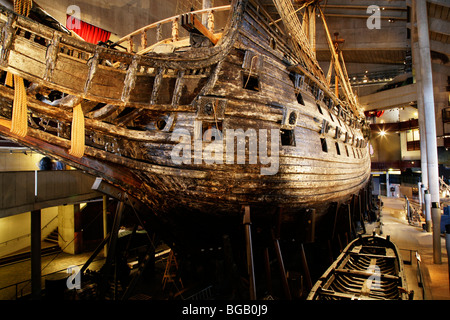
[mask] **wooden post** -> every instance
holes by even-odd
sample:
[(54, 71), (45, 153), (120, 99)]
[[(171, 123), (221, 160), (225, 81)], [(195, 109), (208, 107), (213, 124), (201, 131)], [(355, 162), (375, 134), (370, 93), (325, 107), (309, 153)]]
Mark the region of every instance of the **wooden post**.
[(115, 251), (118, 237), (118, 233), (122, 219), (122, 215), (125, 209), (125, 205), (123, 201), (120, 201), (117, 206), (115, 215), (108, 246), (109, 250), (105, 263), (103, 267), (103, 277), (99, 285), (99, 296), (102, 300), (107, 292), (108, 279), (110, 275), (111, 266), (115, 257), (116, 252)]
[(315, 59), (316, 55), (316, 21), (315, 17), (316, 11), (314, 6), (308, 6), (307, 8), (309, 16), (309, 33), (308, 35), (312, 53), (313, 53)]
[(329, 260), (330, 264), (332, 264), (334, 260), (334, 258), (332, 246), (330, 238), (327, 242), (328, 244)]
[[(108, 231), (107, 214), (107, 206), (108, 198), (105, 194), (103, 197), (103, 234), (105, 239), (108, 235)], [(104, 249), (103, 253), (105, 258), (107, 255), (108, 247), (106, 242), (105, 241)]]
[(247, 204), (244, 208), (244, 214), (243, 223), (245, 227), (246, 240), (247, 258), (248, 272), (249, 276), (250, 290), (250, 300), (256, 300), (256, 291), (253, 259), (252, 242), (251, 231), (250, 208)]
[(278, 261), (282, 284), (286, 298), (291, 301), (291, 295), (287, 279), (287, 276), (285, 270), (283, 258), (282, 256), (278, 238), (275, 235), (274, 231), (272, 229), (272, 236), (274, 244), (275, 251), (277, 256), (277, 261)]
[(356, 231), (352, 220), (352, 216), (351, 207), (350, 203), (347, 203), (347, 210), (349, 221), (349, 234), (350, 234), (352, 239), (354, 239), (356, 236)]
[(145, 31), (143, 31), (141, 35), (141, 45), (142, 49), (148, 48), (147, 47), (147, 32)]
[(158, 23), (156, 27), (156, 41), (158, 42), (162, 40), (162, 32), (161, 23)]
[(267, 246), (264, 251), (264, 259), (266, 276), (267, 286), (268, 291), (271, 296), (273, 293), (272, 282), (271, 273), (270, 262), (269, 253), (269, 249)]
[[(208, 9), (213, 7), (213, 0), (202, 0), (202, 9)], [(208, 13), (206, 13), (202, 14), (202, 24), (206, 26), (208, 26), (209, 22), (209, 13), (212, 11), (208, 11)], [(214, 30), (209, 29), (212, 31)]]
[(172, 21), (172, 41), (174, 42), (178, 41), (179, 37), (179, 33), (178, 18), (177, 18)]
[(78, 254), (82, 252), (83, 244), (83, 233), (82, 229), (81, 212), (80, 204), (74, 204), (74, 254)]
[(305, 275), (307, 288), (309, 291), (312, 287), (312, 282), (310, 274), (307, 260), (306, 255), (303, 244), (300, 245), (301, 253), (301, 261)]
[(134, 43), (133, 45), (133, 40), (130, 36), (129, 41), (129, 46), (128, 51), (129, 53), (133, 53), (133, 49)]
[(214, 33), (215, 23), (214, 13), (211, 9), (209, 12), (208, 10), (208, 20), (207, 27), (210, 32)]

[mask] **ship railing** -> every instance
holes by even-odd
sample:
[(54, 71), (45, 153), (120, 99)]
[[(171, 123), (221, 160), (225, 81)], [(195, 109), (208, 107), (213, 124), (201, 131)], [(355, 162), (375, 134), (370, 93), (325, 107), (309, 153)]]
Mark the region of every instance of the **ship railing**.
[[(144, 54), (152, 50), (155, 45), (162, 43), (170, 42), (174, 43), (180, 40), (179, 28), (182, 15), (176, 15), (150, 24), (139, 29), (121, 38), (111, 45), (111, 47), (119, 47), (119, 45), (126, 47), (128, 52), (133, 53), (134, 51), (136, 37), (140, 42), (140, 49), (135, 53), (140, 54)], [(231, 5), (224, 5), (200, 10), (190, 11), (189, 14), (207, 14), (207, 29), (214, 34), (215, 28), (215, 13), (231, 10)], [(163, 40), (163, 26), (171, 23), (171, 38)], [(156, 32), (156, 42), (149, 46), (148, 41), (148, 32), (154, 29)]]
[(412, 266), (415, 259), (416, 264), (415, 269), (416, 267), (416, 279), (418, 287), (422, 289), (422, 300), (426, 300), (427, 299), (426, 292), (426, 288), (423, 273), (422, 259), (417, 249), (416, 249), (399, 248), (400, 251), (406, 251), (409, 256), (408, 260), (403, 259), (403, 264)]

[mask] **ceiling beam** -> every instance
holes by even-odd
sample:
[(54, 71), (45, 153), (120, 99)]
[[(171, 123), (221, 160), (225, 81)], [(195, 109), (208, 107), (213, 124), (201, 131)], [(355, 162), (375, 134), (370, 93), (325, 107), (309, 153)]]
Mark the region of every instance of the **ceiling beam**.
[[(367, 20), (369, 16), (370, 15), (365, 15), (347, 14), (327, 13), (325, 13), (325, 16), (330, 17), (353, 18), (351, 19), (363, 19)], [(386, 20), (407, 21), (407, 17), (390, 16), (380, 15), (380, 19), (385, 20)]]

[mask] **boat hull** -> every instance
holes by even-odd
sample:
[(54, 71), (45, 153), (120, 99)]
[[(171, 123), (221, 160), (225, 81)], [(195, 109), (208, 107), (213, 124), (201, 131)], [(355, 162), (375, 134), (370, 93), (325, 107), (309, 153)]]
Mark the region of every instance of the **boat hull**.
[(374, 235), (372, 236), (361, 236), (353, 241), (347, 246), (336, 260), (316, 283), (308, 295), (307, 300), (405, 300), (409, 299), (406, 281), (404, 274), (402, 258), (396, 245), (387, 238)]
[[(284, 59), (289, 50), (288, 44), (271, 31), (267, 22), (258, 19), (258, 10), (242, 1), (235, 1), (228, 30), (216, 47), (192, 50), (186, 53), (136, 55), (84, 43), (11, 13), (2, 26), (4, 33), (15, 35), (3, 39), (1, 69), (16, 74), (41, 87), (70, 94), (73, 102), (81, 103), (85, 112), (86, 144), (84, 156), (80, 158), (70, 155), (72, 110), (69, 105), (52, 106), (40, 100), (34, 92), (28, 96), (29, 125), (27, 137), (19, 137), (10, 131), (13, 90), (2, 87), (0, 134), (97, 176), (127, 192), (147, 206), (147, 214), (158, 218), (176, 239), (203, 239), (195, 242), (204, 243), (240, 228), (244, 206), (250, 207), (252, 220), (261, 227), (283, 225), (289, 232), (285, 235), (311, 239), (328, 236), (335, 222), (336, 204), (346, 204), (365, 189), (370, 176), (370, 158), (368, 145), (360, 121), (322, 92), (314, 80), (288, 69), (293, 63)], [(304, 231), (311, 228), (311, 221), (315, 222), (313, 231)], [(279, 41), (275, 49), (272, 39)]]

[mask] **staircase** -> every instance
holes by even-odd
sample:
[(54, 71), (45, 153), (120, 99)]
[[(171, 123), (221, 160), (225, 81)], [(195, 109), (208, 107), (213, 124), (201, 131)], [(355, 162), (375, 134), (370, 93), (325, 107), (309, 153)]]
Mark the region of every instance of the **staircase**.
[(44, 241), (50, 243), (57, 245), (58, 245), (58, 228), (56, 227), (48, 236), (44, 238)]
[[(42, 241), (41, 246), (41, 256), (45, 256), (59, 252), (61, 249), (58, 244), (58, 229), (56, 228)], [(18, 252), (7, 255), (0, 258), (0, 266), (10, 264), (27, 260), (31, 258), (31, 251), (29, 247), (19, 251)]]

